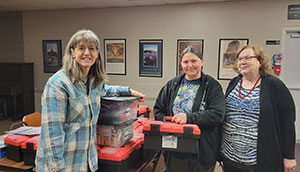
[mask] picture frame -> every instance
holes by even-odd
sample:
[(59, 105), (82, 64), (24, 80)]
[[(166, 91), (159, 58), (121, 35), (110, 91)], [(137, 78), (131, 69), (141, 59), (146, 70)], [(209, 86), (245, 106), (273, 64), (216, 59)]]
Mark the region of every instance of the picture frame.
[(162, 77), (162, 63), (163, 59), (162, 58), (163, 44), (163, 40), (161, 39), (149, 39), (147, 40), (139, 40), (139, 76), (142, 77)]
[(42, 41), (43, 49), (43, 57), (44, 69), (44, 73), (54, 73), (58, 71), (62, 66), (62, 55), (61, 44), (61, 40), (44, 40)]
[(249, 43), (249, 39), (245, 38), (238, 38), (234, 39), (230, 38), (222, 38), (220, 39), (219, 40), (219, 45), (218, 64), (218, 71), (217, 78), (220, 80), (229, 80), (233, 78), (238, 75), (233, 69), (232, 67), (233, 67), (235, 63), (237, 58), (237, 54), (238, 50)]
[(182, 52), (186, 47), (190, 46), (194, 46), (199, 47), (203, 56), (203, 52), (204, 40), (202, 39), (177, 39), (177, 53), (176, 66), (177, 64), (176, 69), (176, 75), (180, 75), (184, 73), (183, 72), (180, 62), (181, 64), (181, 58), (180, 60), (181, 56), (180, 58)]
[(115, 39), (104, 39), (104, 49), (105, 67), (107, 74), (112, 75), (126, 75), (126, 39), (122, 38), (117, 38)]

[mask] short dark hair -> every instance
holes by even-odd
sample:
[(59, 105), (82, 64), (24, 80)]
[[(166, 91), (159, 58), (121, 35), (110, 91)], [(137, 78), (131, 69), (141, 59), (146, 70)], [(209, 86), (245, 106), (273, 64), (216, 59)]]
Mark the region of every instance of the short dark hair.
[(194, 54), (202, 60), (203, 59), (203, 55), (201, 49), (197, 47), (193, 46), (189, 46), (187, 47), (183, 50), (182, 50), (180, 58), (180, 61), (182, 61), (182, 57), (186, 54), (188, 53), (192, 53)]

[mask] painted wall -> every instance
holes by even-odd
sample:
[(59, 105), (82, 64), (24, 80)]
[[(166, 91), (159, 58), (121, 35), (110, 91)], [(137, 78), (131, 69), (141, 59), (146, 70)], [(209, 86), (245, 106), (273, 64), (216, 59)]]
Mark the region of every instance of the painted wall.
[(22, 12), (0, 12), (0, 19), (1, 23), (0, 32), (0, 62), (15, 63), (23, 63), (24, 61), (23, 37), (23, 21)]
[[(204, 53), (205, 63), (204, 72), (217, 78), (219, 38), (249, 38), (251, 44), (256, 44), (262, 46), (266, 51), (269, 56), (280, 52), (280, 45), (266, 46), (265, 41), (269, 39), (281, 40), (283, 27), (294, 27), (300, 25), (300, 20), (287, 20), (287, 9), (289, 4), (295, 4), (296, 0), (287, 0), (285, 1), (260, 1), (204, 3), (196, 4), (141, 7), (114, 8), (102, 9), (61, 10), (49, 11), (31, 11), (23, 13), (23, 25), (25, 62), (35, 62), (35, 90), (36, 110), (40, 112), (40, 97), (44, 86), (47, 80), (51, 75), (43, 72), (42, 40), (52, 40), (57, 39), (62, 40), (62, 45), (63, 51), (70, 36), (80, 28), (87, 28), (93, 30), (99, 36), (101, 40), (109, 38), (127, 38), (127, 76), (110, 76), (110, 84), (128, 85), (136, 89), (141, 91), (147, 95), (147, 101), (144, 103), (152, 107), (155, 99), (160, 89), (167, 81), (175, 76), (176, 70), (176, 55), (177, 39), (204, 39)], [(139, 39), (156, 39), (154, 38), (163, 39), (163, 77), (159, 78), (139, 77)], [(298, 108), (300, 106), (300, 90), (291, 90)], [(225, 90), (229, 81), (220, 80), (224, 90)], [(297, 138), (300, 139), (300, 128), (298, 127)], [(299, 108), (297, 110), (299, 119), (300, 112)], [(300, 119), (297, 123), (299, 127)]]

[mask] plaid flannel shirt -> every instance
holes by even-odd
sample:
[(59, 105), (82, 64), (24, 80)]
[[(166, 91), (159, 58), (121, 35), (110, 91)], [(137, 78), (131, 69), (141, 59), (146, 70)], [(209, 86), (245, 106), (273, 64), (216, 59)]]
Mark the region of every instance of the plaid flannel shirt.
[(108, 95), (128, 95), (128, 87), (114, 86), (107, 86), (103, 83), (95, 89), (92, 85), (89, 88), (89, 94), (87, 94), (87, 90), (84, 82), (75, 82), (75, 80), (69, 77), (64, 70), (60, 70), (49, 79), (44, 89), (42, 97), (42, 121), (41, 132), (37, 152), (35, 163), (38, 172), (56, 172), (61, 171), (68, 172), (87, 171), (88, 167), (93, 171), (98, 170), (98, 159), (96, 145), (96, 126), (100, 110), (101, 96)]

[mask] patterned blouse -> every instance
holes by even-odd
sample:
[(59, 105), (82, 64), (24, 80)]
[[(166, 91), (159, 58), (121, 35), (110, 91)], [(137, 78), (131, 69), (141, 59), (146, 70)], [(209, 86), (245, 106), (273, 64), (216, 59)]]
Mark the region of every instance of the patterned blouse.
[[(223, 125), (223, 135), (221, 149), (221, 154), (226, 158), (232, 161), (246, 165), (255, 165), (257, 161), (257, 146), (258, 126), (260, 110), (260, 100), (259, 102), (260, 87), (256, 87), (250, 94), (243, 99), (239, 97), (239, 93), (240, 81), (226, 98), (226, 112), (225, 119)], [(244, 96), (251, 90), (241, 88), (241, 95)]]

